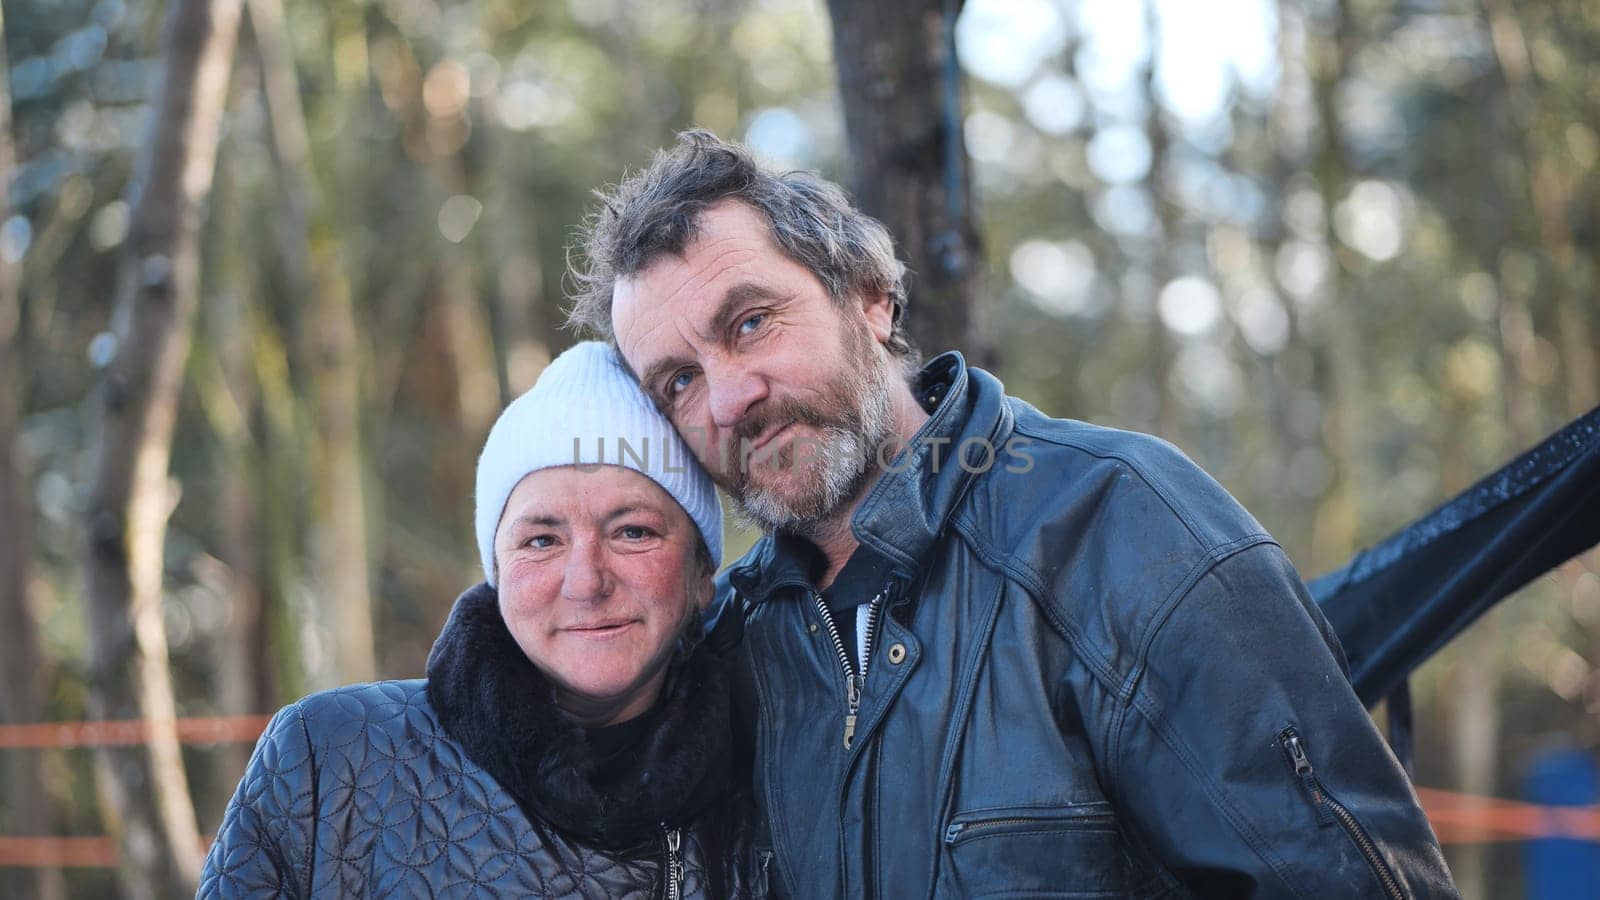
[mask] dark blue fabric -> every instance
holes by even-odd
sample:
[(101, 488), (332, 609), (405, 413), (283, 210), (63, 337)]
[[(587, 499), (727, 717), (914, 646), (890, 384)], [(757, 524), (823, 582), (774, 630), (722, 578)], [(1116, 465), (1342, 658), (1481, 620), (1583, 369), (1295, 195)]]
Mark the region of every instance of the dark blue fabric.
[[(585, 731), (560, 719), (546, 684), (504, 629), (493, 590), (481, 584), (461, 596), (430, 658), (429, 679), (355, 685), (313, 694), (280, 711), (260, 739), (207, 857), (198, 895), (204, 898), (266, 897), (520, 897), (653, 900), (667, 895), (669, 829), (680, 834), (681, 897), (766, 897), (765, 857), (758, 848), (753, 806), (744, 789), (746, 762), (712, 749), (734, 735), (702, 736), (691, 731), (743, 730), (725, 717), (733, 689), (719, 655), (732, 649), (721, 634), (708, 637), (671, 679), (631, 760), (584, 759)], [(681, 807), (660, 812), (662, 797), (682, 798)], [(636, 832), (632, 820), (649, 816)]]
[(858, 708), (851, 709), (845, 675), (799, 566), (765, 538), (719, 580), (746, 624), (742, 648), (759, 712), (756, 784), (786, 893), (799, 897), (1454, 897), (1441, 852), (1406, 778), (1349, 686), (1336, 639), (1282, 550), (1220, 486), (1173, 447), (1148, 436), (1047, 417), (1005, 393), (999, 381), (949, 353), (932, 361), (913, 388), (919, 396), (948, 384), (942, 403), (859, 505), (850, 524), (861, 545), (889, 560), (902, 590), (888, 602)]
[[(1561, 834), (1556, 833), (1528, 841), (1524, 847), (1528, 900), (1600, 900), (1600, 844), (1582, 836)], [(1571, 807), (1579, 812), (1600, 802), (1600, 777), (1594, 757), (1581, 749), (1561, 748), (1546, 751), (1535, 759), (1525, 782), (1524, 795), (1529, 802), (1549, 806)]]

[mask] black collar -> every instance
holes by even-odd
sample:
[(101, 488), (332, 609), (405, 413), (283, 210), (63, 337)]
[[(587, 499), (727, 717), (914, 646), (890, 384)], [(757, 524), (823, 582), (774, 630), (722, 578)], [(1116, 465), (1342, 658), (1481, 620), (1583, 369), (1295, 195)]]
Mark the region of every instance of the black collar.
[(512, 795), (532, 821), (548, 823), (567, 836), (610, 850), (629, 849), (651, 839), (661, 827), (683, 827), (731, 790), (733, 754), (729, 662), (702, 644), (673, 663), (662, 695), (651, 715), (655, 721), (630, 759), (603, 752), (591, 743), (589, 731), (568, 719), (556, 708), (550, 683), (525, 656), (504, 625), (495, 590), (482, 583), (460, 595), (429, 657), (427, 695), (446, 732), (462, 746), (466, 754)]
[[(992, 466), (1005, 464), (1005, 442), (1012, 428), (1012, 415), (1005, 403), (1003, 384), (985, 371), (967, 366), (959, 353), (950, 351), (935, 358), (920, 371), (910, 385), (919, 402), (937, 404), (930, 417), (874, 483), (852, 517), (851, 529), (858, 542), (889, 560), (896, 570), (910, 576), (919, 572), (974, 478)], [(807, 584), (806, 574), (790, 555), (777, 552), (771, 534), (762, 538), (744, 560), (728, 572), (729, 583), (752, 602), (763, 602), (779, 588)], [(985, 465), (986, 448), (995, 454)], [(957, 459), (964, 446), (967, 457)]]

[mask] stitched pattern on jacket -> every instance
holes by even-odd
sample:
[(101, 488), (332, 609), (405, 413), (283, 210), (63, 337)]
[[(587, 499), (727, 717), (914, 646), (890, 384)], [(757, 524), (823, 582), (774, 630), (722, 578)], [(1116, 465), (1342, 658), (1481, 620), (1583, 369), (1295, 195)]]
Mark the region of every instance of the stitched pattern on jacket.
[[(352, 686), (314, 695), (280, 712), (261, 739), (210, 850), (199, 897), (318, 896), (446, 897), (535, 896), (558, 898), (652, 898), (659, 889), (660, 862), (654, 846), (629, 854), (608, 853), (568, 842), (547, 827), (530, 822), (514, 800), (468, 758), (440, 726), (420, 680)], [(702, 843), (692, 829), (684, 834), (685, 896), (703, 893), (706, 883)]]

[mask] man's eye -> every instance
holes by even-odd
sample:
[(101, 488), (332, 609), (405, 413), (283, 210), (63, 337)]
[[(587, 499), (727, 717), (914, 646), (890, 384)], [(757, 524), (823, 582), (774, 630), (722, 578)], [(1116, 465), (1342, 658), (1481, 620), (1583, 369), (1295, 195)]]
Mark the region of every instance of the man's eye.
[(675, 395), (688, 387), (692, 380), (694, 374), (690, 369), (681, 370), (670, 377), (666, 385), (666, 392), (669, 397)]
[(766, 313), (757, 313), (740, 322), (737, 328), (739, 335), (748, 334), (759, 328), (764, 321)]
[(544, 535), (537, 535), (527, 538), (522, 546), (538, 549), (546, 549), (555, 544), (555, 536), (546, 534)]
[(626, 540), (642, 540), (652, 536), (651, 530), (642, 526), (632, 525), (628, 526), (624, 526), (619, 530), (619, 534)]

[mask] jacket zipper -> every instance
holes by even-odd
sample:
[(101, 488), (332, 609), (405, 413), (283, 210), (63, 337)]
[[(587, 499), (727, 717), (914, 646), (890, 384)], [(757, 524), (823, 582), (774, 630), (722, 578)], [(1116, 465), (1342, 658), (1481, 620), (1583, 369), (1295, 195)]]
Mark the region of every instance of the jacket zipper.
[(1319, 824), (1326, 826), (1336, 822), (1344, 828), (1381, 882), (1387, 896), (1396, 900), (1404, 900), (1404, 895), (1395, 876), (1379, 853), (1373, 841), (1348, 809), (1323, 788), (1316, 776), (1302, 739), (1292, 727), (1280, 734), (1280, 742), (1294, 768), (1295, 774), (1315, 810)]
[(835, 621), (823, 597), (819, 594), (814, 594), (814, 603), (831, 639), (846, 680), (846, 712), (843, 739), (843, 748), (848, 749), (852, 746), (864, 685), (865, 671), (871, 655), (879, 615), (883, 604), (884, 595), (881, 591), (869, 602), (866, 626), (867, 630), (862, 643), (864, 650), (861, 669), (858, 673), (845, 646)]
[(681, 900), (685, 870), (680, 856), (681, 840), (681, 831), (675, 828), (665, 830), (666, 855), (665, 862), (664, 894), (667, 900)]
[[(1060, 821), (1054, 817), (1034, 816), (1030, 817), (1008, 817), (962, 821), (954, 822), (948, 826), (944, 836), (945, 845), (953, 845), (969, 832), (974, 832), (993, 827), (1004, 827), (1022, 825), (1036, 825)], [(1112, 818), (1108, 813), (1089, 816), (1082, 816), (1069, 820), (1081, 827), (1083, 823), (1111, 822)]]

